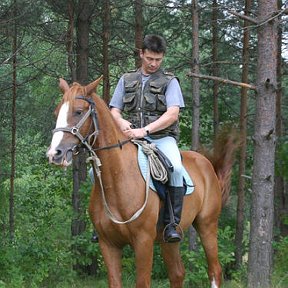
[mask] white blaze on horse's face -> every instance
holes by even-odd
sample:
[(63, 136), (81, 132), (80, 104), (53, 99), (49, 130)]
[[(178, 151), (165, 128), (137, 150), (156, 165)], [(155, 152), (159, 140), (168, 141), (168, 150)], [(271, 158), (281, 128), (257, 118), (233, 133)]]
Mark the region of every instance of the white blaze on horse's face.
[[(67, 117), (68, 119), (69, 104), (70, 103), (66, 102), (64, 103), (63, 103), (59, 111), (58, 118), (57, 116), (56, 127), (54, 128), (63, 128), (68, 126)], [(63, 138), (64, 134), (64, 132), (60, 131), (58, 131), (54, 133), (51, 144), (50, 148), (47, 154), (48, 154), (50, 160), (57, 152), (57, 148), (61, 142)]]

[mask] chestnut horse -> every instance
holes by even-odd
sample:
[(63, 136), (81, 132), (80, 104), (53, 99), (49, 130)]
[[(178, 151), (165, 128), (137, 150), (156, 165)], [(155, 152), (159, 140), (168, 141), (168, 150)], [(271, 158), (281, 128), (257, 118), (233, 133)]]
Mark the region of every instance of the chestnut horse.
[[(95, 183), (92, 188), (89, 209), (90, 217), (99, 235), (99, 243), (106, 267), (107, 265), (109, 287), (122, 287), (121, 280), (121, 262), (122, 250), (125, 245), (131, 245), (135, 253), (136, 269), (136, 287), (150, 287), (153, 256), (153, 245), (155, 240), (160, 242), (163, 258), (167, 268), (171, 287), (183, 287), (185, 271), (181, 259), (179, 248), (180, 243), (164, 243), (162, 239), (163, 228), (157, 228), (157, 223), (162, 202), (156, 193), (147, 187), (139, 169), (137, 161), (137, 147), (129, 141), (118, 127), (104, 101), (96, 95), (96, 88), (102, 78), (100, 78), (86, 86), (75, 83), (70, 87), (65, 80), (61, 79), (59, 85), (64, 95), (61, 102), (56, 109), (57, 120), (51, 144), (48, 150), (47, 154), (51, 163), (67, 167), (72, 162), (73, 154), (80, 145), (85, 146), (90, 153), (95, 175)], [(221, 149), (214, 154), (214, 168), (209, 160), (202, 155), (192, 151), (181, 152), (183, 157), (183, 164), (196, 185), (193, 193), (184, 197), (184, 201), (180, 226), (185, 231), (192, 223), (198, 232), (207, 257), (208, 267), (208, 274), (211, 287), (219, 288), (221, 284), (222, 273), (218, 257), (217, 236), (218, 218), (229, 189), (234, 144), (227, 138)]]

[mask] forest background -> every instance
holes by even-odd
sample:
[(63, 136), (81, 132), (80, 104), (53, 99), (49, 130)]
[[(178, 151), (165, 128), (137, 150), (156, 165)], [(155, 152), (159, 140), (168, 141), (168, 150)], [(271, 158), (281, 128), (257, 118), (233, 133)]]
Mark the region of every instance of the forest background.
[[(181, 116), (180, 148), (196, 150), (202, 145), (211, 149), (215, 136), (221, 127), (232, 123), (239, 131), (242, 145), (236, 157), (232, 179), (230, 203), (223, 209), (220, 221), (219, 238), (219, 252), (226, 287), (256, 287), (253, 282), (261, 283), (261, 287), (288, 287), (288, 222), (287, 179), (288, 175), (287, 100), (285, 96), (288, 84), (287, 77), (287, 8), (282, 1), (235, 1), (217, 0), (199, 1), (137, 0), (133, 1), (93, 0), (3, 0), (0, 4), (0, 144), (0, 287), (107, 287), (105, 280), (106, 273), (98, 245), (90, 241), (92, 228), (86, 212), (91, 186), (90, 180), (86, 177), (87, 168), (80, 159), (75, 161), (72, 169), (62, 170), (48, 165), (46, 153), (55, 123), (53, 112), (61, 97), (57, 81), (61, 76), (70, 83), (77, 81), (86, 84), (104, 74), (104, 83), (97, 93), (108, 102), (119, 77), (139, 64), (138, 53), (143, 36), (152, 33), (163, 35), (167, 39), (168, 49), (164, 66), (179, 77), (185, 99), (186, 107)], [(191, 229), (180, 247), (187, 272), (185, 286), (190, 287), (208, 287), (205, 257), (197, 236)], [(277, 82), (268, 97), (274, 104), (264, 108), (258, 105), (260, 65), (259, 58), (265, 62), (275, 59), (270, 69), (277, 77)], [(273, 123), (275, 129), (265, 139), (272, 145), (264, 158), (256, 154), (258, 121)], [(167, 276), (156, 244), (153, 271), (153, 287), (167, 287)], [(132, 250), (126, 248), (123, 260), (125, 287), (134, 287), (134, 262)], [(262, 167), (273, 170), (272, 176), (266, 177), (270, 185), (267, 190), (257, 191), (255, 162), (258, 158)], [(265, 42), (259, 30), (270, 31), (268, 26), (276, 29), (277, 37), (272, 36)], [(269, 56), (269, 49), (259, 49), (261, 43), (268, 46), (270, 40), (277, 48), (275, 53)], [(255, 221), (267, 221), (261, 235)], [(270, 10), (265, 19), (259, 20), (263, 6)], [(258, 256), (252, 254), (257, 250)]]

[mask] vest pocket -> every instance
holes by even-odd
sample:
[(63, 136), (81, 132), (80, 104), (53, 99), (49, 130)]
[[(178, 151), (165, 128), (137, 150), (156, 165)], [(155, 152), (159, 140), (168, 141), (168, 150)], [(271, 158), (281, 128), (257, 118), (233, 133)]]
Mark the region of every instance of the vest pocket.
[(155, 95), (151, 94), (145, 94), (144, 97), (144, 109), (147, 111), (155, 111), (156, 109), (156, 102)]
[(153, 97), (156, 105), (154, 109), (155, 110), (156, 110), (160, 112), (163, 112), (167, 110), (166, 103), (166, 98), (164, 94), (163, 93), (163, 85), (160, 85), (154, 81), (150, 83), (150, 93), (154, 95), (152, 95)]
[(136, 108), (137, 102), (136, 95), (135, 91), (134, 93), (126, 93), (124, 97), (123, 98), (124, 107), (124, 111), (130, 111)]
[(139, 85), (139, 81), (135, 80), (137, 81), (133, 81), (126, 83), (125, 84), (125, 92), (127, 93), (136, 92), (137, 89)]
[(166, 99), (165, 95), (159, 94), (157, 96), (157, 111), (162, 111), (160, 112), (164, 111), (163, 112), (167, 110), (167, 106)]
[(136, 96), (139, 85), (139, 81), (135, 80), (137, 81), (125, 82), (125, 94), (123, 98), (124, 110), (125, 111), (130, 111), (135, 109), (137, 105), (137, 98)]

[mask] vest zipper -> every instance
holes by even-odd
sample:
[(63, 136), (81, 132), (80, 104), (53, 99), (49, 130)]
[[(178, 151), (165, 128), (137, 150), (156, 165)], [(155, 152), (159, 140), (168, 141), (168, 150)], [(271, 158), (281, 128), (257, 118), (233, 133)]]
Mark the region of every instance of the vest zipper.
[(143, 99), (144, 94), (143, 92), (145, 87), (146, 86), (142, 87), (142, 75), (140, 75), (141, 79), (140, 84), (141, 82), (141, 88), (140, 86), (141, 90), (140, 105), (139, 110), (140, 108), (140, 128), (144, 127), (143, 111)]

